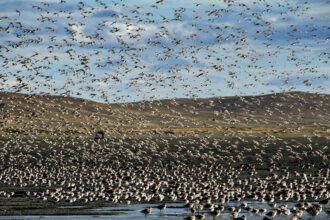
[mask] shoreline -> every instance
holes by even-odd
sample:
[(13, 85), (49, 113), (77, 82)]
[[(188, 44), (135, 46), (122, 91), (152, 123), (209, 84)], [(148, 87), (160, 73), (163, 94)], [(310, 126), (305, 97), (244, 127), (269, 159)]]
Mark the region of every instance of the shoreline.
[[(328, 201), (322, 213), (329, 211), (329, 176), (330, 168), (328, 155), (330, 154), (328, 137), (293, 137), (283, 138), (255, 137), (243, 138), (239, 136), (219, 138), (201, 136), (193, 138), (168, 136), (157, 139), (134, 138), (103, 140), (98, 145), (90, 141), (76, 139), (56, 141), (51, 140), (31, 141), (10, 140), (1, 141), (0, 180), (0, 216), (20, 216), (39, 215), (67, 216), (84, 215), (88, 216), (107, 215), (125, 215), (125, 211), (96, 211), (101, 208), (110, 207), (129, 210), (133, 206), (144, 206), (179, 202), (183, 204), (187, 201), (204, 204), (209, 200), (218, 206), (223, 204), (226, 210), (234, 203), (237, 209), (243, 201), (249, 203), (264, 201), (269, 210), (277, 210), (269, 205), (273, 203), (307, 204), (303, 212), (309, 216), (308, 210), (321, 202)], [(202, 211), (210, 215), (208, 210)], [(231, 211), (225, 210), (225, 214)], [(84, 207), (72, 208), (76, 206)]]

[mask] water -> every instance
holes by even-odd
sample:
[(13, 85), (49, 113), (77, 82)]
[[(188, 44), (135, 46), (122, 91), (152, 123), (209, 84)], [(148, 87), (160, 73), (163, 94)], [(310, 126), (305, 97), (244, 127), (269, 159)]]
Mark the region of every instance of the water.
[[(134, 204), (126, 206), (114, 207), (105, 207), (93, 209), (97, 214), (104, 212), (106, 215), (86, 215), (64, 216), (0, 216), (0, 219), (12, 220), (15, 219), (19, 220), (24, 219), (48, 219), (57, 220), (77, 219), (88, 220), (92, 219), (103, 220), (103, 219), (110, 220), (129, 219), (142, 220), (153, 219), (157, 220), (170, 219), (183, 219), (191, 214), (190, 209), (186, 208), (183, 208), (184, 203), (168, 203), (166, 209), (162, 211), (159, 210), (155, 207), (159, 204)], [(266, 208), (267, 212), (262, 214), (254, 214), (242, 209), (238, 216), (245, 215), (249, 219), (258, 220), (262, 220), (266, 214), (269, 210), (274, 209), (267, 204), (267, 203), (251, 201), (252, 202), (246, 202), (248, 206), (261, 209), (262, 208)], [(312, 217), (305, 212), (302, 217), (302, 219), (329, 220), (329, 218), (324, 210), (316, 217)], [(230, 212), (225, 210), (222, 214), (215, 219), (220, 220), (231, 220), (233, 219), (229, 216)], [(152, 213), (146, 216), (140, 211), (150, 206), (153, 207)], [(282, 215), (274, 217), (277, 220), (291, 220), (292, 214), (288, 216)], [(295, 203), (279, 203), (276, 207), (286, 204), (288, 209), (294, 208)], [(226, 207), (230, 206), (234, 206), (238, 207), (242, 204), (233, 202), (231, 203), (226, 203)], [(213, 220), (213, 217), (208, 215), (206, 211), (206, 215), (205, 220)], [(64, 208), (76, 208), (74, 207), (61, 207)], [(110, 213), (113, 215), (108, 215), (105, 213)], [(325, 208), (329, 208), (329, 204), (328, 206)]]

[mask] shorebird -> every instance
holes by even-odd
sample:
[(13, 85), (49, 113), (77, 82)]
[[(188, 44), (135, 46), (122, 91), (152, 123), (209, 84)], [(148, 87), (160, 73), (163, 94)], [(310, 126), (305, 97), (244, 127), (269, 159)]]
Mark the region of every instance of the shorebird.
[(306, 212), (307, 212), (312, 216), (317, 216), (320, 212), (321, 209), (319, 207), (313, 206), (312, 207), (308, 207), (306, 210)]
[(293, 215), (291, 218), (291, 220), (298, 220), (298, 216), (297, 215)]
[(184, 217), (184, 220), (195, 220), (196, 218), (196, 216), (195, 215), (191, 215), (193, 216)]
[(278, 211), (275, 209), (276, 210), (272, 210), (267, 213), (266, 216), (273, 218), (274, 217), (277, 215)]
[(232, 218), (236, 218), (238, 215), (238, 211), (233, 211), (235, 212), (231, 212), (229, 216)]
[(233, 219), (236, 220), (246, 220), (246, 216), (244, 214), (243, 216), (235, 218)]
[(142, 211), (143, 215), (144, 213), (147, 218), (147, 215), (151, 213), (152, 209), (152, 207), (148, 207), (148, 208), (142, 210), (141, 213)]
[(167, 205), (165, 204), (167, 203), (163, 203), (163, 204), (157, 206), (157, 208), (161, 211), (165, 210)]
[(215, 210), (210, 212), (210, 214), (213, 218), (214, 219), (218, 216), (219, 216), (221, 212), (220, 209), (215, 209)]
[(202, 213), (198, 215), (196, 215), (197, 220), (198, 219), (204, 219), (206, 215), (204, 214), (206, 213)]

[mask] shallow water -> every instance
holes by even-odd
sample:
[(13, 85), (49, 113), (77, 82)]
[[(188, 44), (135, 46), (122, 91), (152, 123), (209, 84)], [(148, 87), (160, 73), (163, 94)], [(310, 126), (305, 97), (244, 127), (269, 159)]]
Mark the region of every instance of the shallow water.
[[(191, 215), (190, 209), (185, 208), (181, 208), (185, 205), (182, 203), (168, 203), (166, 210), (162, 211), (158, 210), (157, 208), (153, 208), (151, 214), (147, 216), (147, 218), (158, 219), (182, 219), (187, 216)], [(100, 212), (100, 211), (123, 212), (127, 213), (125, 216), (121, 215), (111, 216), (111, 219), (123, 219), (123, 217), (126, 219), (145, 219), (144, 213), (139, 212), (148, 206), (155, 207), (159, 204), (135, 204), (131, 205), (122, 207), (105, 207), (94, 210)], [(249, 219), (263, 219), (266, 214), (269, 210), (273, 209), (273, 207), (270, 207), (266, 202), (247, 201), (247, 206), (261, 209), (262, 208), (266, 208), (267, 212), (262, 214), (254, 214), (247, 211), (242, 208), (242, 210), (238, 216), (245, 215)], [(224, 211), (215, 219), (233, 219), (229, 216), (230, 212), (228, 211)], [(317, 217), (311, 219), (330, 219), (323, 210)], [(296, 203), (288, 202), (286, 203), (278, 203), (276, 207), (286, 204), (288, 209), (292, 209)], [(241, 203), (233, 202), (229, 202), (231, 203), (226, 203), (226, 207), (233, 206), (237, 207), (241, 205)], [(279, 216), (276, 216), (276, 219), (291, 219), (292, 215), (287, 216), (283, 215)], [(306, 212), (301, 218), (312, 218)], [(207, 215), (205, 219), (213, 219), (213, 217)]]
[[(0, 216), (0, 219), (18, 219), (16, 220), (25, 219), (57, 219), (61, 220), (66, 219), (81, 219), (86, 220), (93, 219), (97, 219), (101, 220), (105, 219), (109, 220), (110, 219), (116, 220), (123, 219), (134, 219), (138, 220), (155, 219), (159, 220), (166, 219), (182, 219), (192, 214), (188, 208), (182, 208), (184, 204), (182, 203), (167, 203), (167, 207), (165, 210), (161, 211), (156, 208), (153, 208), (152, 213), (147, 216), (140, 212), (145, 208), (150, 207), (155, 207), (159, 204), (134, 204), (126, 206), (112, 207), (105, 207), (94, 209), (92, 210), (98, 213), (103, 212), (107, 213), (111, 212), (115, 215), (87, 215), (65, 216)], [(249, 219), (262, 220), (267, 213), (260, 214), (256, 214), (250, 213), (242, 208), (242, 210), (238, 216), (245, 215)], [(327, 215), (323, 209), (317, 217), (312, 217), (305, 212), (301, 219), (307, 219), (328, 220), (330, 219)], [(251, 207), (260, 208), (265, 208), (268, 210), (274, 209), (267, 204), (267, 203), (251, 201), (252, 202), (246, 201), (247, 205)], [(215, 219), (222, 220), (229, 220), (233, 219), (229, 215), (230, 211), (225, 211)], [(281, 215), (274, 218), (280, 220), (287, 220), (291, 219), (292, 215), (287, 216)], [(294, 207), (295, 203), (291, 203), (278, 203), (276, 207), (286, 204), (288, 209)], [(230, 206), (234, 206), (238, 207), (242, 204), (233, 202), (231, 203), (226, 203), (226, 207)], [(213, 217), (208, 215), (204, 218), (208, 220), (213, 220)], [(64, 208), (76, 208), (74, 207), (61, 207)], [(329, 206), (325, 207), (329, 209)]]

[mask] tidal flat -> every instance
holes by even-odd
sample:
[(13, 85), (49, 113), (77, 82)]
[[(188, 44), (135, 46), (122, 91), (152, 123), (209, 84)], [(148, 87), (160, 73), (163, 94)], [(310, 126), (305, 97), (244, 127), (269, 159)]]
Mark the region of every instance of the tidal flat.
[[(192, 136), (166, 135), (149, 138), (136, 135), (119, 138), (106, 138), (99, 143), (77, 137), (59, 139), (44, 137), (36, 139), (24, 138), (2, 138), (0, 145), (0, 215), (5, 218), (22, 219), (33, 217), (69, 218), (83, 216), (88, 219), (92, 218), (131, 219), (147, 218), (164, 219), (202, 218), (209, 219), (244, 219), (287, 219), (302, 218), (325, 219), (329, 217), (330, 186), (329, 171), (329, 136), (282, 136), (278, 135), (262, 135), (218, 136), (196, 135)], [(142, 211), (149, 207), (153, 209), (148, 213)]]

